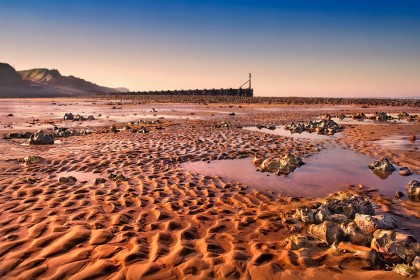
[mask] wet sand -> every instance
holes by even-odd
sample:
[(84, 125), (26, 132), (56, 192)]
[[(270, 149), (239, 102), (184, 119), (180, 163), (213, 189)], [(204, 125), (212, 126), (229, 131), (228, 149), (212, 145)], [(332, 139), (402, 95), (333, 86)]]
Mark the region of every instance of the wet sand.
[[(406, 111), (419, 114), (418, 108), (400, 107), (320, 106), (315, 105), (201, 104), (134, 103), (130, 100), (124, 101), (73, 99), (2, 100), (0, 108), (0, 132), (4, 134), (14, 131), (35, 131), (40, 128), (65, 127), (88, 128), (95, 132), (89, 135), (60, 138), (61, 144), (38, 146), (23, 145), (27, 139), (0, 139), (0, 274), (0, 278), (11, 279), (232, 279), (242, 278), (263, 279), (351, 279), (358, 278), (381, 279), (405, 279), (391, 271), (365, 269), (366, 263), (350, 254), (330, 247), (290, 248), (287, 240), (292, 236), (306, 233), (306, 227), (285, 222), (284, 216), (288, 211), (322, 201), (324, 197), (309, 197), (294, 198), (271, 191), (258, 191), (241, 182), (189, 171), (181, 165), (189, 162), (247, 158), (255, 153), (277, 156), (290, 152), (302, 157), (314, 156), (332, 144), (378, 159), (385, 156), (400, 166), (407, 166), (418, 174), (420, 167), (420, 153), (417, 149), (407, 150), (378, 143), (381, 139), (413, 133), (420, 139), (420, 123), (368, 125), (347, 124), (340, 138), (330, 140), (300, 139), (246, 130), (241, 127), (260, 125), (284, 125), (294, 121), (308, 121), (326, 113), (335, 114), (342, 111), (348, 113), (384, 111), (391, 113)], [(362, 194), (374, 203), (378, 213), (387, 213), (399, 218), (402, 226), (414, 228), (413, 235), (418, 237), (419, 203), (406, 200), (397, 200), (368, 189), (378, 186), (356, 186), (349, 191)], [(150, 129), (149, 133), (142, 134), (123, 129), (128, 123), (146, 119), (162, 121), (159, 125), (142, 124)], [(97, 120), (79, 122), (65, 121), (61, 118), (68, 112), (85, 115), (93, 114)], [(39, 155), (45, 160), (27, 166), (16, 159), (29, 155)], [(128, 180), (113, 181), (107, 178), (109, 173), (124, 175)], [(58, 182), (60, 176), (74, 176), (78, 181)], [(122, 129), (117, 134), (108, 131), (112, 124)], [(94, 184), (95, 178), (103, 178), (107, 181)], [(348, 185), (359, 183), (349, 179)]]

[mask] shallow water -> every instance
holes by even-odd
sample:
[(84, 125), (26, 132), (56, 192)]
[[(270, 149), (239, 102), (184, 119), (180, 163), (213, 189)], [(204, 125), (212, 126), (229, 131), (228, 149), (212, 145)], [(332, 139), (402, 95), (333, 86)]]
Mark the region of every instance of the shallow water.
[(57, 179), (61, 177), (67, 177), (72, 176), (76, 178), (78, 182), (88, 181), (89, 182), (93, 182), (94, 180), (95, 179), (100, 177), (105, 178), (107, 178), (100, 175), (102, 174), (90, 172), (74, 171), (68, 171), (66, 172), (62, 172), (55, 174), (57, 177)]
[(258, 129), (257, 127), (244, 127), (243, 129), (254, 131), (264, 132), (265, 133), (283, 136), (287, 137), (300, 138), (311, 139), (316, 140), (337, 139), (342, 136), (342, 133), (340, 132), (330, 136), (331, 135), (322, 135), (315, 133), (310, 133), (305, 131), (301, 133), (292, 133), (288, 130), (284, 129), (284, 127), (283, 126), (279, 126), (274, 130), (273, 130), (265, 128)]
[(420, 148), (420, 141), (418, 140), (414, 141), (410, 141), (408, 137), (409, 136), (394, 135), (381, 140), (373, 141), (373, 143), (389, 149), (406, 150), (406, 151), (419, 150)]
[(213, 161), (209, 163), (205, 162), (190, 162), (182, 164), (183, 168), (191, 172), (196, 172), (205, 175), (222, 177), (228, 180), (237, 181), (261, 191), (271, 191), (285, 195), (315, 197), (323, 197), (333, 192), (346, 189), (347, 184), (357, 185), (362, 184), (369, 188), (377, 188), (380, 193), (389, 196), (393, 195), (396, 191), (401, 190), (404, 194), (406, 184), (413, 179), (420, 180), (420, 175), (415, 174), (407, 177), (400, 176), (398, 173), (398, 167), (394, 165), (397, 169), (384, 180), (375, 175), (367, 166), (375, 160), (373, 158), (360, 154), (355, 153), (354, 151), (341, 148), (333, 148), (321, 151), (319, 154), (304, 159), (305, 165), (297, 169), (286, 177), (276, 175), (272, 173), (258, 172), (252, 163), (250, 158), (234, 160), (223, 160)]

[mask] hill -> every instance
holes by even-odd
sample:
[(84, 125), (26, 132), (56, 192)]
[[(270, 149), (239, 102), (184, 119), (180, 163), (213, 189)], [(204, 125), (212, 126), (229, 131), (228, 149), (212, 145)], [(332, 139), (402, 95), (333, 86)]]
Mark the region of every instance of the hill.
[(125, 92), (129, 90), (125, 88), (112, 88), (101, 86), (74, 76), (62, 76), (59, 71), (55, 69), (51, 70), (44, 68), (40, 68), (20, 71), (16, 71), (13, 67), (6, 63), (0, 63), (0, 97), (4, 98), (25, 97), (57, 97), (80, 96), (88, 96), (97, 93), (110, 93), (123, 91)]

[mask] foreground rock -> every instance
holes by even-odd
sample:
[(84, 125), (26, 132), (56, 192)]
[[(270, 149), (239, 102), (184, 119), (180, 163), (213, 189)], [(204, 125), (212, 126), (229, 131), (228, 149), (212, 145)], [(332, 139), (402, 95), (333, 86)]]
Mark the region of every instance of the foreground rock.
[[(371, 202), (361, 195), (353, 195), (345, 192), (341, 192), (321, 203), (318, 203), (309, 208), (302, 208), (286, 213), (285, 217), (287, 222), (296, 224), (296, 228), (300, 222), (303, 222), (307, 229), (308, 234), (325, 242), (330, 246), (341, 251), (353, 253), (355, 257), (366, 260), (370, 266), (386, 269), (397, 264), (405, 264), (410, 268), (415, 267), (420, 251), (420, 246), (414, 237), (397, 231), (397, 222), (391, 216), (385, 215), (376, 215)], [(297, 242), (293, 246), (299, 250)]]
[(55, 137), (53, 134), (49, 133), (44, 133), (44, 131), (43, 130), (39, 130), (32, 136), (30, 138), (28, 143), (31, 145), (43, 145), (54, 144)]

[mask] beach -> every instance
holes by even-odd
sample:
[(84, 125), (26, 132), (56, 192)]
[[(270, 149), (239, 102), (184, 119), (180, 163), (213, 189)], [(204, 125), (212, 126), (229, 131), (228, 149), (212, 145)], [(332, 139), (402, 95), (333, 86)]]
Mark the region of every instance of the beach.
[[(0, 279), (317, 279), (406, 279), (386, 264), (413, 262), (411, 256), (419, 258), (420, 218), (420, 202), (408, 198), (406, 191), (407, 181), (420, 180), (419, 119), (398, 119), (396, 114), (420, 115), (419, 103), (367, 104), (347, 102), (327, 104), (278, 104), (243, 102), (209, 102), (189, 100), (147, 100), (122, 98), (117, 100), (100, 98), (3, 99), (0, 106), (0, 132), (4, 137), (12, 133), (35, 132), (41, 129), (45, 132), (74, 130), (69, 137), (56, 137), (53, 145), (28, 145), (28, 138), (12, 137), (0, 141)], [(358, 172), (339, 183), (333, 168), (313, 173), (307, 172), (304, 177), (315, 182), (313, 189), (293, 187), (294, 176), (317, 164), (317, 157), (343, 150), (356, 154), (354, 162), (362, 155), (367, 162), (386, 158), (396, 166), (407, 168), (413, 173), (406, 177), (394, 172), (396, 183), (386, 189), (381, 189), (381, 182), (365, 184)], [(255, 155), (276, 158), (290, 153), (307, 163), (287, 176), (291, 183), (275, 174), (251, 169), (247, 172), (264, 176), (242, 182), (240, 177), (249, 177), (242, 168), (230, 169), (239, 160), (251, 162)], [(341, 113), (347, 117), (337, 124), (343, 129), (333, 137), (304, 137), (274, 133), (290, 123), (321, 121), (328, 113), (333, 119)], [(377, 226), (369, 240), (354, 241), (348, 225), (356, 223), (360, 215), (383, 215), (394, 219), (394, 228)], [(382, 229), (395, 231), (405, 238), (406, 259), (393, 252), (370, 246)], [(359, 208), (350, 214), (342, 210), (332, 211), (331, 200), (368, 205), (369, 210)], [(355, 121), (351, 116), (360, 112), (370, 116), (377, 112), (384, 112), (393, 117), (386, 121), (365, 120)], [(339, 229), (341, 237), (336, 233), (333, 241), (321, 235), (321, 224)], [(233, 161), (219, 169), (226, 176), (219, 176), (205, 166), (228, 160)], [(336, 156), (337, 166), (344, 173), (353, 171), (346, 162), (346, 156)], [(315, 219), (323, 206), (330, 209), (323, 219)], [(65, 113), (84, 116), (76, 120), (64, 120)], [(264, 177), (270, 178), (271, 186), (264, 188)], [(406, 194), (398, 199), (393, 194), (399, 191)], [(200, 162), (194, 171), (187, 167)], [(328, 181), (337, 183), (322, 189)], [(367, 164), (363, 163), (360, 169), (369, 170)], [(323, 183), (316, 183), (317, 177), (323, 177)], [(25, 160), (30, 155), (40, 157)]]

